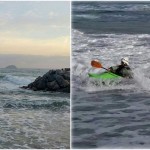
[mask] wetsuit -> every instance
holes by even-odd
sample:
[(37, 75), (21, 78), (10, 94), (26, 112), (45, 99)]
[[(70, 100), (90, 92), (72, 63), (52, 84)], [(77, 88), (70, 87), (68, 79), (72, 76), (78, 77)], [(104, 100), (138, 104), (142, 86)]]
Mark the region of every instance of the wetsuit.
[(127, 65), (117, 65), (119, 66), (114, 66), (109, 68), (111, 72), (112, 72), (123, 77), (132, 78), (133, 78), (133, 74), (130, 67)]

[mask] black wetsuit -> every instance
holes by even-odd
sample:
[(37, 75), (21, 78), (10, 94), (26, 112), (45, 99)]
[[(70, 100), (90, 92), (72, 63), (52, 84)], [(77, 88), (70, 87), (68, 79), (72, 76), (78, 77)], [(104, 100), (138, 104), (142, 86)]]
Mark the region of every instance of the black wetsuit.
[(130, 67), (127, 65), (120, 65), (118, 66), (109, 68), (111, 69), (111, 73), (112, 72), (123, 77), (133, 78), (133, 74)]

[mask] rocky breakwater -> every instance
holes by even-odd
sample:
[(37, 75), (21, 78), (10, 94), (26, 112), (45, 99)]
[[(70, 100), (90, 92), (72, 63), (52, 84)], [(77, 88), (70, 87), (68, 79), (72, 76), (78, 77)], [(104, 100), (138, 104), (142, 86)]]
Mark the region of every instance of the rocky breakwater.
[(43, 91), (51, 91), (64, 92), (69, 93), (70, 91), (70, 68), (63, 68), (65, 69), (50, 70), (45, 74), (41, 77), (40, 75), (39, 77), (35, 79), (35, 81), (26, 86), (21, 87), (21, 88), (30, 89), (36, 91), (42, 90)]

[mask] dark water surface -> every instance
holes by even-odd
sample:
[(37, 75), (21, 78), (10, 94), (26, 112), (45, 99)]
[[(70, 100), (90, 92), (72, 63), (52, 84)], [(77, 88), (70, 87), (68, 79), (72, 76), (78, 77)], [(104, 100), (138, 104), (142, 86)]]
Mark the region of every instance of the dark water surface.
[(150, 28), (149, 30), (150, 22), (150, 3), (148, 2), (73, 2), (72, 9), (73, 16), (72, 20), (74, 29), (81, 30), (85, 33), (114, 33), (150, 33)]

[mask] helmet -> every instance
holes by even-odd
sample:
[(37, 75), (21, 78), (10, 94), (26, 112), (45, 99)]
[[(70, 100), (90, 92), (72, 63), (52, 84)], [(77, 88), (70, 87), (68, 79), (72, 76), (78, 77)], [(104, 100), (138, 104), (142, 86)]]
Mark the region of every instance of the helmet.
[(128, 57), (125, 57), (121, 59), (121, 63), (122, 62), (127, 65), (129, 65), (129, 61)]

